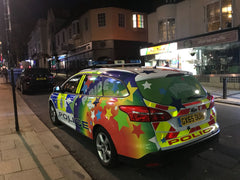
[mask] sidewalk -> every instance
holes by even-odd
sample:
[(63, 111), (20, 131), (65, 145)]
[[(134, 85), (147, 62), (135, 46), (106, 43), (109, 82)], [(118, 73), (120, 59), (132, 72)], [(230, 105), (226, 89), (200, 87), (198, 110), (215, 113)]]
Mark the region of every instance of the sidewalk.
[(16, 133), (15, 126), (15, 120), (12, 93), (12, 88), (10, 84), (5, 84), (4, 78), (0, 77), (0, 180), (43, 180), (87, 180), (91, 178), (85, 170), (78, 163), (52, 133), (37, 117), (26, 104), (20, 96), (16, 93), (19, 127), (20, 131)]
[(210, 87), (204, 86), (208, 91), (209, 93), (210, 91), (210, 94), (214, 96), (215, 100), (215, 102), (230, 104), (235, 105), (240, 105), (240, 90), (227, 89), (227, 98), (225, 99), (223, 99), (223, 89), (221, 88)]

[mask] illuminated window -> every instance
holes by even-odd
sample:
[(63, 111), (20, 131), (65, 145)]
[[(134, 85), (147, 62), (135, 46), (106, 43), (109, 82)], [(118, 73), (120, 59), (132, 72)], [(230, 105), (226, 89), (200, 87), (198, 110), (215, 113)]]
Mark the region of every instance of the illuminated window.
[(106, 22), (105, 13), (101, 13), (99, 14), (98, 15), (98, 26), (101, 27), (106, 26)]
[(175, 20), (174, 18), (170, 18), (168, 19), (164, 19), (166, 20), (159, 21), (158, 27), (159, 41), (160, 42), (168, 41), (170, 40), (174, 40), (175, 38), (175, 28), (176, 28), (175, 24)]
[(219, 1), (211, 4), (207, 5), (207, 26), (208, 32), (215, 31), (227, 28), (232, 27), (232, 0), (221, 0), (221, 4)]
[(133, 20), (133, 28), (144, 28), (144, 16), (140, 14), (133, 14), (132, 18)]

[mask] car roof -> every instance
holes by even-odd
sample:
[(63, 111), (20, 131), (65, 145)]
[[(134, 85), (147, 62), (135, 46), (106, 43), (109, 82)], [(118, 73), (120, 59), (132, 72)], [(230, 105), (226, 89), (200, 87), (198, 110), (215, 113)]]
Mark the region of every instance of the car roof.
[(85, 69), (79, 72), (78, 74), (90, 73), (99, 74), (103, 74), (112, 76), (118, 78), (120, 78), (119, 74), (127, 74), (131, 75), (131, 74), (136, 76), (135, 80), (138, 81), (143, 80), (156, 78), (161, 77), (166, 77), (171, 75), (184, 74), (184, 75), (191, 74), (190, 72), (181, 70), (179, 69), (168, 67), (147, 67), (143, 66), (141, 67), (125, 67), (105, 68), (99, 68)]

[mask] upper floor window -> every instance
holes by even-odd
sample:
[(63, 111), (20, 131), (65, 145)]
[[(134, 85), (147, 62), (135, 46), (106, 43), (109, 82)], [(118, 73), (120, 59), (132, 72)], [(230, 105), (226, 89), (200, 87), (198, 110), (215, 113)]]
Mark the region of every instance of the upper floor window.
[(98, 15), (98, 26), (101, 27), (106, 26), (106, 20), (105, 13), (101, 13), (99, 14)]
[(58, 47), (60, 44), (60, 37), (61, 36), (57, 35), (57, 41)]
[(175, 19), (173, 18), (168, 18), (170, 19), (165, 19), (161, 21), (160, 20), (158, 26), (159, 42), (174, 40), (175, 38)]
[(77, 29), (77, 34), (81, 33), (80, 32), (80, 26), (79, 22), (76, 23)]
[(125, 27), (125, 15), (123, 14), (118, 14), (118, 16), (119, 22), (118, 20), (119, 27)]
[(76, 34), (76, 24), (74, 22), (72, 25), (73, 35)]
[(85, 29), (87, 32), (88, 28), (88, 18), (85, 18)]
[(132, 18), (133, 22), (133, 28), (144, 28), (144, 16), (140, 14), (133, 14)]
[(65, 32), (63, 30), (62, 35), (62, 40), (64, 44), (65, 42)]
[[(215, 31), (227, 28), (232, 27), (232, 0), (222, 0), (215, 2), (207, 5), (207, 12), (206, 10), (207, 16), (207, 28), (208, 32)], [(221, 1), (221, 4), (220, 2)]]
[(69, 28), (69, 33), (68, 31), (69, 35), (69, 39), (73, 38), (72, 37), (72, 30), (73, 29)]

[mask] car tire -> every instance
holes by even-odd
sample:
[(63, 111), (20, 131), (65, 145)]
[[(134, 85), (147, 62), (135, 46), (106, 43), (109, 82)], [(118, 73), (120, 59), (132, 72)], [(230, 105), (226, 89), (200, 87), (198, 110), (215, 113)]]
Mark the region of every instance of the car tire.
[(94, 142), (97, 154), (97, 156), (101, 164), (105, 167), (111, 168), (116, 166), (118, 163), (118, 158), (116, 150), (112, 140), (110, 136), (106, 130), (104, 128), (100, 127), (99, 127), (94, 134)]
[(59, 119), (58, 119), (56, 111), (54, 106), (53, 103), (50, 103), (49, 108), (49, 113), (51, 121), (54, 125), (59, 125), (60, 123)]
[(24, 87), (23, 83), (20, 83), (20, 89), (22, 94), (25, 94), (26, 92), (24, 88)]

